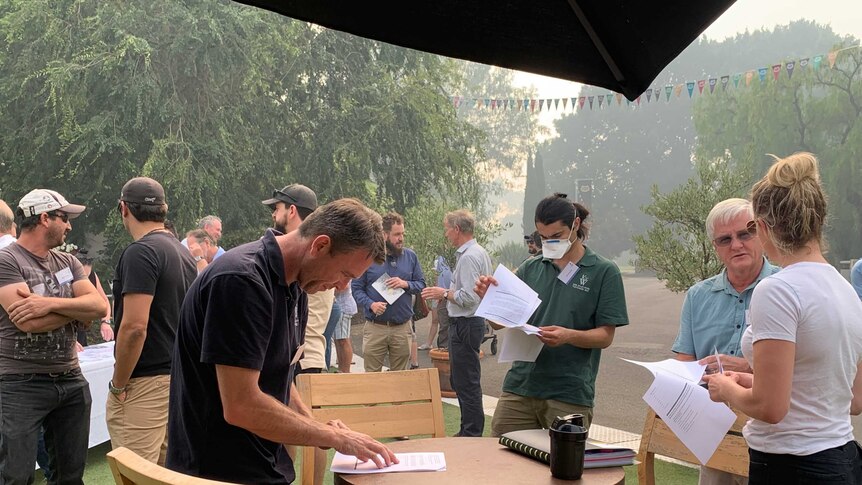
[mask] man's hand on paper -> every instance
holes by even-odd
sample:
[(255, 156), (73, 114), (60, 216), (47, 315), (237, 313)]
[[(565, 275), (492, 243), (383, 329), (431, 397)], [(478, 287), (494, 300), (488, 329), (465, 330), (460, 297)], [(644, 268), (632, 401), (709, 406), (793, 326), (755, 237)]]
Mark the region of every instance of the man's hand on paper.
[(385, 281), (386, 286), (391, 289), (394, 288), (398, 288), (405, 289), (409, 288), (408, 282), (398, 277), (391, 277)]
[(484, 297), (490, 285), (498, 285), (497, 280), (493, 276), (489, 276), (480, 276), (476, 283), (474, 287), (474, 291), (480, 298)]
[[(335, 419), (327, 422), (327, 426), (331, 426), (339, 429), (347, 430), (351, 429), (344, 423), (339, 419)], [(328, 450), (331, 448), (327, 446), (320, 446), (319, 448), (323, 450)]]
[(711, 355), (699, 360), (699, 364), (707, 366), (705, 373), (709, 375), (719, 372), (718, 358), (724, 371), (730, 371), (746, 373), (751, 373), (752, 371), (747, 362), (744, 358), (725, 355), (726, 354), (719, 354), (718, 356), (714, 355)]
[(378, 468), (384, 468), (400, 462), (395, 454), (385, 446), (367, 435), (347, 429), (342, 429), (340, 432), (340, 442), (335, 448), (339, 453), (354, 456), (363, 463), (372, 460)]
[(539, 339), (546, 345), (553, 347), (564, 345), (568, 343), (573, 330), (562, 327), (553, 325), (554, 326), (546, 326), (540, 327)]

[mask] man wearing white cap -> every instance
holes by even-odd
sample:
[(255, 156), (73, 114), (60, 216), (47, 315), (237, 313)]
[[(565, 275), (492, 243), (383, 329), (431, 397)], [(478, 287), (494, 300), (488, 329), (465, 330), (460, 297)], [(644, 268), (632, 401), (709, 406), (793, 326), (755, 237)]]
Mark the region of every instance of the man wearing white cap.
[(88, 384), (81, 373), (75, 350), (77, 330), (73, 321), (88, 322), (106, 315), (106, 303), (85, 275), (81, 263), (72, 255), (51, 250), (63, 243), (72, 226), (69, 221), (85, 211), (85, 206), (69, 204), (63, 196), (51, 190), (35, 189), (23, 197), (17, 211), (20, 222), (19, 240), (0, 250), (0, 382), (0, 484), (27, 484), (33, 481), (38, 435), (43, 428), (57, 483), (72, 484), (82, 483), (88, 445), (91, 398)]

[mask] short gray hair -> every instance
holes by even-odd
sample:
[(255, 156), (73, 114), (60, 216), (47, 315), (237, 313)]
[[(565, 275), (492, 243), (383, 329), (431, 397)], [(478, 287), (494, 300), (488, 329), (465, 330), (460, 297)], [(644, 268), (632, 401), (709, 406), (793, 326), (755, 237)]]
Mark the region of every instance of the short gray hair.
[(475, 219), (472, 213), (465, 209), (460, 209), (447, 213), (444, 220), (451, 228), (458, 228), (461, 233), (473, 234), (475, 230)]
[(200, 219), (198, 223), (198, 229), (204, 229), (208, 226), (217, 221), (221, 223), (222, 221), (218, 216), (212, 215), (207, 215)]
[(713, 239), (716, 225), (729, 223), (733, 219), (744, 213), (748, 215), (753, 221), (754, 215), (752, 205), (750, 201), (740, 198), (729, 198), (718, 203), (711, 209), (705, 221), (707, 234), (709, 239)]

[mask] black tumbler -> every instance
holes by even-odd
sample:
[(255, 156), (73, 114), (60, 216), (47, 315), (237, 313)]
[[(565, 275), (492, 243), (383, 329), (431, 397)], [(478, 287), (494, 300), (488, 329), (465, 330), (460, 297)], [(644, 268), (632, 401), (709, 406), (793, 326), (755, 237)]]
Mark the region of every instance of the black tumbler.
[(552, 476), (559, 479), (574, 480), (579, 479), (583, 474), (585, 447), (587, 436), (587, 430), (582, 426), (571, 424), (562, 424), (556, 429), (549, 429), (550, 439), (550, 467)]

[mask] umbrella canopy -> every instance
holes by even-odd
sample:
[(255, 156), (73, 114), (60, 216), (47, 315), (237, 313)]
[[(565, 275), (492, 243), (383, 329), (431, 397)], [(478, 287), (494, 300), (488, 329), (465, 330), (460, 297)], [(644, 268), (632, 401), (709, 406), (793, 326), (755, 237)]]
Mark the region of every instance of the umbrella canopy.
[(645, 90), (665, 66), (669, 63), (736, 0), (695, 1), (691, 0), (466, 0), (361, 1), (339, 0), (237, 0), (243, 3), (271, 10), (287, 16), (364, 37), (422, 51), (605, 87), (620, 93), (633, 100)]

